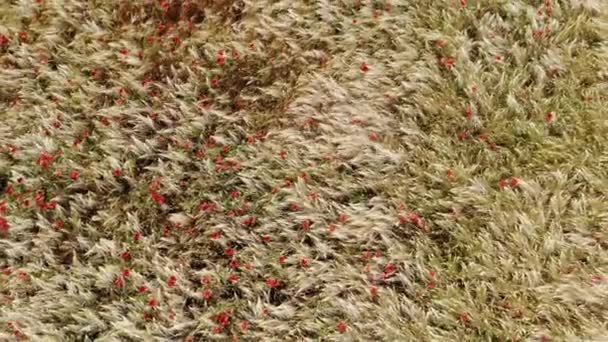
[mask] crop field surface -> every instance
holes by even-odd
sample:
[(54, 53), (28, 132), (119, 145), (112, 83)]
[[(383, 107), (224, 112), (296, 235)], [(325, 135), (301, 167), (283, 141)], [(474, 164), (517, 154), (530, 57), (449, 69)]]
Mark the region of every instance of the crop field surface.
[(608, 341), (608, 0), (122, 0), (0, 0), (0, 341), (544, 341)]

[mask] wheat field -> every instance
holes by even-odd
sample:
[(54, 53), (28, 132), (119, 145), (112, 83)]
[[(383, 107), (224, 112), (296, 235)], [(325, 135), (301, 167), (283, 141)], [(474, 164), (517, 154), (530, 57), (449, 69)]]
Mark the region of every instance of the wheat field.
[(129, 0), (0, 0), (0, 341), (608, 341), (608, 1), (602, 0)]

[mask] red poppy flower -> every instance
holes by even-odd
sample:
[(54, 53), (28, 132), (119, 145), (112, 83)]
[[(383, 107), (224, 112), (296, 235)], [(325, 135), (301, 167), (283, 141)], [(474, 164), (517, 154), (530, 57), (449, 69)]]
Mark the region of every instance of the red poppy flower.
[(230, 267), (234, 269), (237, 269), (239, 265), (239, 261), (236, 259), (234, 259), (230, 261)]
[(273, 278), (268, 278), (266, 281), (267, 286), (269, 286), (271, 288), (276, 288), (280, 286), (281, 284), (282, 283), (278, 280)]
[(0, 217), (0, 232), (8, 232), (10, 226), (7, 220), (1, 216)]
[(243, 224), (246, 226), (251, 226), (255, 225), (256, 221), (256, 218), (252, 216), (250, 216), (243, 220)]
[(122, 287), (124, 284), (124, 278), (121, 276), (120, 276), (116, 278), (113, 283), (114, 285), (114, 286), (118, 287)]
[(385, 280), (386, 279), (390, 277), (396, 273), (396, 269), (394, 265), (391, 263), (389, 263), (384, 266), (383, 276)]
[(209, 211), (214, 211), (217, 207), (218, 206), (214, 203), (210, 202), (205, 202), (200, 205), (199, 206), (199, 210), (208, 212)]
[(128, 49), (124, 47), (120, 49), (119, 52), (119, 53), (123, 55), (127, 55), (128, 53)]
[(248, 330), (249, 326), (249, 322), (246, 320), (244, 320), (240, 325), (241, 330), (245, 331)]
[(130, 253), (128, 250), (121, 253), (121, 258), (126, 261), (130, 259)]
[(420, 227), (421, 219), (416, 213), (411, 213), (408, 218), (410, 222)]
[(48, 169), (52, 163), (54, 159), (54, 157), (48, 153), (44, 152), (40, 154), (38, 159), (37, 162), (43, 169)]
[(64, 227), (65, 226), (65, 222), (62, 221), (64, 220), (57, 220), (53, 225), (56, 229), (60, 229)]
[(337, 324), (336, 329), (338, 332), (343, 333), (347, 330), (347, 326), (348, 327), (346, 322), (342, 321)]
[(360, 66), (360, 70), (363, 72), (366, 72), (370, 70), (369, 66), (366, 62), (362, 62)]
[(153, 308), (155, 308), (158, 304), (158, 300), (154, 298), (150, 298), (148, 302), (148, 305)]
[(212, 296), (212, 291), (209, 289), (204, 289), (202, 293), (202, 297), (206, 300), (209, 300)]
[(198, 149), (196, 153), (196, 157), (198, 160), (202, 160), (206, 155), (204, 150), (202, 149)]
[(378, 137), (377, 133), (373, 132), (371, 132), (370, 134), (369, 132), (368, 138), (372, 141), (377, 141), (378, 139)]
[(6, 36), (2, 34), (0, 34), (0, 46), (5, 46), (9, 44), (10, 43), (10, 39)]
[(218, 314), (216, 318), (219, 325), (226, 327), (230, 322), (230, 316), (229, 312), (222, 312)]
[(512, 177), (511, 177), (509, 181), (511, 186), (513, 187), (517, 187), (520, 183), (520, 180), (518, 178)]
[(460, 313), (458, 319), (461, 323), (468, 323), (470, 320), (470, 318), (468, 314), (466, 313)]
[(151, 191), (150, 194), (151, 198), (159, 205), (163, 205), (165, 202), (165, 197), (161, 194), (155, 191)]
[(122, 173), (123, 172), (119, 169), (113, 169), (112, 171), (112, 175), (117, 178), (120, 177), (121, 177)]
[(238, 276), (235, 274), (230, 274), (229, 276), (229, 280), (234, 283), (238, 282)]
[(171, 288), (175, 286), (177, 282), (177, 277), (174, 275), (173, 275), (169, 277), (166, 283)]
[(455, 62), (454, 58), (450, 57), (446, 57), (441, 60), (441, 64), (447, 68), (447, 69), (451, 70), (455, 63)]
[(305, 219), (305, 220), (301, 222), (301, 226), (303, 230), (308, 231), (310, 228), (312, 224), (312, 221), (309, 219)]
[(138, 293), (142, 294), (147, 292), (148, 290), (147, 286), (146, 285), (143, 285), (139, 286), (137, 290), (138, 292)]
[(72, 170), (70, 173), (70, 178), (74, 181), (78, 180), (78, 179), (80, 176), (80, 172), (76, 170)]
[(473, 116), (473, 112), (471, 107), (466, 107), (464, 111), (465, 112), (465, 116), (467, 119), (471, 119)]
[(211, 80), (211, 86), (212, 88), (216, 88), (219, 84), (219, 78), (215, 77)]
[(234, 256), (235, 254), (235, 250), (232, 248), (227, 248), (224, 250), (224, 254), (228, 256)]

